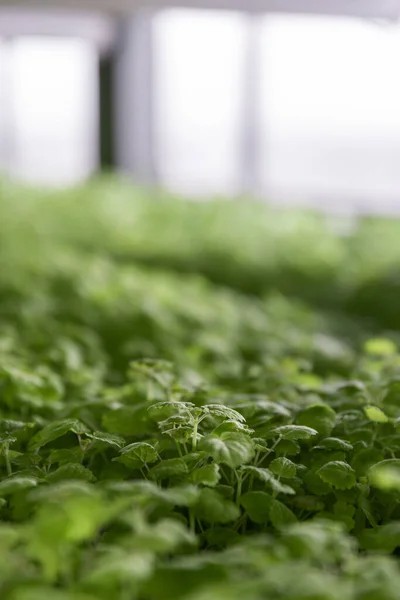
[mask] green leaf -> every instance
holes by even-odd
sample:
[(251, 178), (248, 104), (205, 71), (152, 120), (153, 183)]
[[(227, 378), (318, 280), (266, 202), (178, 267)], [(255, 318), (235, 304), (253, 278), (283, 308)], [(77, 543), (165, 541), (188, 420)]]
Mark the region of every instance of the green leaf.
[(114, 435), (121, 436), (128, 436), (128, 437), (137, 435), (148, 434), (148, 418), (147, 405), (136, 405), (134, 406), (126, 406), (109, 411), (104, 414), (102, 418), (102, 427), (108, 432)]
[(294, 514), (287, 506), (275, 499), (272, 502), (270, 510), (270, 519), (275, 528), (280, 529), (297, 522), (297, 518)]
[(193, 471), (190, 476), (191, 481), (196, 484), (200, 484), (211, 487), (215, 487), (218, 483), (221, 477), (218, 464), (212, 463), (199, 468)]
[(163, 434), (168, 435), (177, 442), (183, 444), (187, 442), (190, 438), (192, 436), (194, 423), (192, 415), (178, 415), (174, 414), (163, 421), (158, 421), (158, 427), (162, 432)]
[(351, 465), (354, 469), (357, 475), (357, 476), (361, 476), (366, 475), (371, 466), (382, 461), (384, 456), (383, 452), (377, 448), (372, 447), (368, 447), (362, 449), (354, 455)]
[(147, 358), (143, 358), (137, 360), (131, 361), (129, 365), (131, 371), (141, 373), (145, 372), (162, 373), (169, 373), (173, 372), (174, 365), (169, 361), (162, 359)]
[(66, 480), (71, 480), (76, 479), (91, 482), (95, 481), (96, 479), (92, 472), (89, 469), (78, 463), (69, 463), (60, 467), (55, 471), (47, 476), (46, 478), (49, 483), (55, 483)]
[(32, 500), (37, 503), (37, 511), (32, 526), (35, 532), (31, 542), (46, 546), (52, 552), (52, 546), (78, 542), (89, 539), (95, 534), (99, 526), (106, 523), (113, 507), (107, 505), (96, 487), (83, 481), (69, 480), (45, 486), (41, 486), (32, 492)]
[[(262, 452), (262, 453), (267, 452), (268, 452), (269, 448), (268, 443), (262, 438), (253, 438), (253, 442), (255, 446), (255, 450)], [(300, 452), (300, 447), (299, 450)]]
[(317, 446), (313, 446), (312, 450), (330, 450), (334, 451), (336, 450), (343, 451), (347, 452), (353, 450), (353, 446), (347, 441), (339, 438), (333, 437), (329, 437), (320, 441)]
[(385, 436), (385, 450), (393, 454), (398, 453), (400, 452), (400, 436), (397, 432), (397, 434)]
[(345, 462), (341, 461), (333, 461), (327, 463), (316, 472), (324, 482), (329, 484), (338, 489), (348, 489), (354, 486), (356, 482), (356, 478), (355, 473), (351, 466)]
[(400, 404), (400, 380), (397, 378), (388, 382), (385, 387), (384, 392), (384, 396), (382, 400), (385, 405), (393, 406), (398, 407)]
[(340, 500), (335, 503), (335, 504), (333, 508), (335, 514), (338, 515), (342, 515), (346, 516), (350, 518), (353, 518), (355, 513), (355, 508), (353, 505), (347, 504), (344, 500)]
[(149, 464), (153, 463), (157, 461), (159, 457), (157, 452), (155, 448), (150, 443), (144, 442), (136, 442), (124, 447), (120, 452), (122, 455), (131, 457), (132, 458), (140, 460), (144, 464)]
[(382, 526), (378, 526), (373, 529), (365, 529), (360, 536), (360, 544), (362, 549), (373, 551), (378, 551), (382, 553), (392, 554), (400, 545), (400, 521), (393, 521)]
[(174, 519), (163, 519), (154, 524), (146, 526), (136, 533), (134, 539), (136, 547), (143, 551), (148, 551), (160, 553), (170, 553), (175, 551), (181, 546), (185, 545), (196, 546), (196, 536), (190, 532), (183, 523)]
[(159, 359), (141, 359), (139, 360), (131, 361), (128, 375), (132, 380), (136, 379), (136, 375), (138, 374), (155, 381), (160, 384), (164, 388), (169, 388), (174, 381), (173, 368), (173, 364), (167, 360)]
[(233, 409), (223, 405), (224, 404), (208, 404), (203, 407), (203, 411), (207, 414), (214, 416), (222, 417), (222, 418), (234, 421), (241, 423), (245, 422), (245, 418), (240, 413)]
[(396, 344), (392, 341), (388, 339), (384, 338), (373, 338), (364, 343), (364, 351), (368, 354), (385, 357), (393, 355), (397, 353), (397, 348)]
[(194, 411), (196, 410), (196, 406), (192, 402), (174, 401), (168, 401), (158, 402), (152, 405), (147, 408), (148, 416), (159, 424), (170, 421), (180, 423), (193, 423), (194, 415)]
[(240, 422), (236, 420), (226, 420), (215, 428), (213, 431), (214, 434), (218, 435), (224, 432), (243, 432), (249, 434), (254, 433), (254, 430), (250, 428), (244, 423)]
[(5, 497), (30, 488), (36, 487), (38, 483), (37, 479), (32, 477), (12, 476), (0, 482), (0, 497)]
[(185, 462), (188, 466), (189, 470), (195, 469), (194, 468), (198, 465), (200, 465), (205, 463), (207, 459), (207, 454), (203, 451), (198, 451), (194, 452), (190, 452), (182, 457)]
[(282, 533), (283, 544), (288, 548), (291, 558), (297, 559), (303, 564), (310, 560), (317, 563), (335, 566), (340, 562), (346, 561), (353, 554), (354, 548), (354, 542), (349, 537), (344, 535), (343, 526), (339, 523), (334, 521), (320, 520), (313, 520), (293, 524), (286, 528)]
[(65, 435), (66, 433), (71, 432), (80, 435), (88, 432), (87, 427), (82, 423), (76, 419), (65, 419), (58, 421), (53, 421), (35, 434), (30, 441), (29, 448), (32, 451), (40, 449), (43, 446)]
[(350, 431), (347, 435), (349, 442), (355, 446), (360, 441), (365, 447), (372, 444), (374, 433), (373, 429), (370, 427), (357, 427)]
[(275, 478), (271, 470), (265, 468), (261, 468), (250, 466), (245, 466), (241, 468), (245, 472), (252, 474), (256, 477), (262, 481), (266, 483), (277, 493), (282, 493), (291, 495), (296, 494), (292, 487), (281, 483), (278, 479)]
[[(122, 465), (131, 471), (135, 471), (143, 469), (144, 464), (138, 459), (133, 458), (128, 455), (121, 455), (116, 457), (112, 458), (112, 462)], [(123, 476), (124, 470), (117, 472), (116, 467), (114, 470), (118, 478)], [(110, 477), (109, 476), (106, 471), (104, 471), (106, 478)]]
[(47, 587), (43, 585), (35, 585), (29, 588), (25, 583), (25, 586), (22, 585), (12, 591), (11, 595), (8, 596), (9, 600), (43, 600), (44, 598), (48, 598), (52, 600), (96, 600), (96, 597), (89, 594), (72, 591), (57, 589), (53, 587)]
[(295, 462), (294, 464), (291, 460), (284, 457), (280, 457), (275, 459), (270, 463), (269, 468), (274, 474), (284, 478), (291, 478), (295, 477), (297, 468)]
[(23, 429), (30, 428), (34, 427), (34, 423), (31, 422), (19, 421), (11, 419), (2, 419), (0, 422), (0, 431), (3, 433), (17, 432)]
[(321, 436), (329, 436), (336, 423), (336, 413), (332, 408), (324, 404), (316, 404), (306, 408), (299, 413), (296, 418), (296, 422), (300, 425), (309, 427), (317, 431)]
[(270, 519), (270, 512), (273, 501), (273, 497), (263, 491), (252, 491), (242, 495), (240, 502), (249, 517), (253, 522), (262, 524), (268, 522)]
[(153, 490), (153, 497), (161, 500), (174, 506), (186, 506), (184, 507), (192, 506), (196, 503), (199, 496), (199, 490), (195, 486), (189, 485), (183, 485), (164, 489), (158, 488)]
[(140, 548), (134, 549), (128, 549), (112, 547), (97, 559), (96, 563), (86, 575), (83, 581), (90, 586), (96, 585), (102, 590), (110, 589), (117, 589), (121, 586), (134, 585), (146, 579), (152, 574), (154, 567), (155, 557), (153, 553)]
[(317, 452), (314, 451), (312, 458), (312, 466), (314, 470), (316, 470), (322, 467), (327, 463), (336, 461), (341, 462), (346, 462), (346, 453), (341, 451), (333, 451), (321, 450)]
[(233, 499), (235, 494), (235, 490), (231, 485), (217, 484), (216, 489), (224, 498), (229, 499)]
[(378, 423), (386, 423), (390, 420), (389, 419), (381, 409), (375, 406), (370, 405), (363, 408), (366, 415), (369, 420)]
[(370, 468), (368, 474), (370, 484), (374, 487), (387, 491), (400, 490), (400, 459), (388, 459), (377, 463)]
[(166, 479), (174, 477), (181, 477), (188, 474), (188, 466), (182, 458), (175, 458), (171, 459), (167, 459), (162, 461), (158, 464), (150, 469), (149, 476), (153, 479), (160, 481)]
[(13, 443), (17, 442), (17, 438), (9, 434), (3, 434), (1, 435), (0, 436), (0, 444), (3, 445), (5, 444), (10, 445), (15, 444)]
[(281, 426), (272, 430), (270, 434), (274, 436), (280, 436), (286, 440), (305, 440), (309, 439), (313, 436), (319, 434), (316, 430), (312, 428), (307, 426), (295, 425), (284, 425), (286, 426)]
[(216, 463), (224, 463), (233, 468), (235, 468), (250, 461), (254, 454), (254, 445), (250, 437), (246, 434), (234, 432), (224, 432), (217, 436), (213, 434), (206, 436), (200, 441), (199, 448), (205, 451), (213, 458)]
[(216, 523), (229, 523), (236, 520), (240, 514), (238, 507), (231, 501), (226, 499), (215, 490), (208, 488), (202, 488), (200, 491), (199, 499), (193, 510), (196, 517), (203, 521), (211, 524)]
[(293, 440), (284, 439), (280, 439), (278, 443), (276, 444), (275, 449), (275, 454), (278, 456), (282, 455), (284, 456), (288, 455), (289, 456), (294, 456), (300, 453), (301, 449), (300, 445), (297, 441)]
[[(81, 481), (75, 480), (77, 481), (64, 481), (50, 486), (39, 486), (29, 494), (32, 500), (42, 503), (54, 502), (58, 503), (63, 502), (71, 498), (76, 498), (85, 497), (94, 498), (95, 503), (99, 497), (99, 491), (93, 486)], [(51, 489), (51, 494), (49, 494), (49, 489)]]
[(301, 509), (301, 510), (305, 510), (311, 512), (321, 512), (324, 508), (324, 503), (317, 496), (307, 495), (297, 495), (293, 500), (293, 505)]
[(69, 463), (81, 463), (83, 458), (84, 453), (81, 448), (78, 446), (74, 448), (70, 448), (53, 450), (50, 454), (46, 461), (47, 464), (51, 465), (56, 463), (61, 465)]
[(101, 446), (105, 447), (109, 446), (116, 449), (122, 449), (125, 445), (125, 441), (123, 437), (99, 431), (96, 431), (92, 433), (86, 433), (87, 437), (97, 442), (100, 442)]
[(136, 481), (117, 481), (107, 482), (106, 489), (112, 492), (125, 495), (134, 499), (143, 504), (149, 503), (150, 500), (154, 500), (174, 506), (191, 506), (195, 504), (199, 495), (199, 489), (192, 485), (183, 485), (166, 488), (162, 488), (150, 481)]
[[(0, 523), (0, 553), (2, 556), (4, 551), (9, 551), (13, 547), (17, 545), (21, 538), (22, 531), (15, 527), (15, 524), (7, 523)], [(6, 501), (2, 499), (2, 505), (6, 504)]]
[(228, 546), (235, 543), (240, 542), (241, 538), (240, 534), (233, 529), (225, 526), (215, 526), (205, 531), (204, 536), (208, 543), (210, 547), (215, 547), (219, 548), (224, 549)]

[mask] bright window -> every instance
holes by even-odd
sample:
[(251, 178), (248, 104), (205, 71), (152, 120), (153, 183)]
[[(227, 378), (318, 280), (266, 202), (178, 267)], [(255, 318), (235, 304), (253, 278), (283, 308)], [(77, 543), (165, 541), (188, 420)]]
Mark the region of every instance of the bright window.
[(0, 106), (3, 138), (8, 142), (2, 153), (2, 162), (13, 175), (36, 183), (67, 184), (78, 181), (89, 174), (97, 165), (97, 58), (95, 50), (89, 43), (75, 38), (21, 37), (2, 44), (4, 89)]
[[(116, 91), (127, 100), (123, 118), (129, 119), (131, 85), (145, 107), (153, 106), (147, 129), (154, 132), (155, 169), (162, 185), (175, 191), (196, 195), (230, 195), (241, 192), (243, 183), (254, 177), (253, 189), (263, 196), (278, 202), (297, 202), (357, 210), (391, 211), (400, 204), (400, 81), (398, 74), (400, 55), (400, 25), (381, 26), (371, 21), (350, 18), (279, 15), (261, 16), (253, 30), (250, 19), (240, 12), (170, 9), (154, 13), (153, 65), (154, 98), (127, 75), (125, 87)], [(25, 36), (0, 44), (0, 165), (19, 177), (35, 182), (66, 184), (85, 179), (98, 165), (98, 51), (93, 43), (76, 38), (29, 37)], [(258, 57), (248, 51), (252, 35), (259, 50)], [(247, 85), (252, 72), (256, 85)], [(255, 170), (248, 168), (254, 155)], [(150, 46), (141, 50), (145, 58)], [(151, 65), (151, 60), (143, 60), (140, 64)], [(257, 70), (248, 62), (255, 59)], [(247, 124), (253, 130), (246, 136)]]
[(319, 202), (331, 201), (335, 203), (382, 209), (391, 207), (400, 200), (400, 81), (397, 72), (400, 55), (400, 28), (396, 26), (379, 26), (375, 23), (351, 19), (284, 16), (266, 18), (262, 38), (262, 144), (261, 173), (264, 190), (278, 197)]
[[(255, 188), (264, 196), (280, 202), (284, 201), (333, 205), (340, 208), (391, 210), (400, 198), (400, 80), (397, 74), (400, 57), (400, 27), (396, 25), (383, 26), (373, 22), (351, 18), (279, 15), (268, 15), (254, 30), (260, 47), (258, 80), (259, 96), (254, 99), (254, 113), (259, 120), (257, 147), (258, 155)], [(205, 11), (173, 10), (156, 17), (156, 147), (162, 182), (180, 191), (229, 193), (237, 191), (244, 165), (240, 161), (245, 75), (245, 39), (248, 20), (239, 13)]]
[(167, 10), (155, 18), (155, 111), (156, 157), (162, 182), (172, 188), (191, 193), (231, 193), (235, 191), (239, 182), (238, 159), (239, 115), (241, 97), (241, 74), (243, 58), (244, 39), (243, 16), (239, 13), (196, 10)]

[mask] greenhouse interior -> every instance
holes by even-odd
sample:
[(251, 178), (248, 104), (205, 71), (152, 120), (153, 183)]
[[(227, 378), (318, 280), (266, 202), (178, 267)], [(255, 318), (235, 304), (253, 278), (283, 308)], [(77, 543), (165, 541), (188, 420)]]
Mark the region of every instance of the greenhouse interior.
[(0, 0), (0, 600), (400, 600), (400, 78), (400, 0)]

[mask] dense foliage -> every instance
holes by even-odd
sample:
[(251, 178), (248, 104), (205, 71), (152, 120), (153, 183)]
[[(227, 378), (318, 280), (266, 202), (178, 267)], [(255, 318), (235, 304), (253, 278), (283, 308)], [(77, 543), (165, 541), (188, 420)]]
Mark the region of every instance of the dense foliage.
[(5, 600), (243, 600), (398, 600), (400, 585), (400, 388), (399, 317), (396, 269), (400, 262), (400, 224), (370, 218), (344, 236), (337, 232), (343, 224), (318, 215), (279, 211), (246, 201), (195, 204), (135, 190), (125, 183), (104, 179), (70, 192), (38, 192), (1, 182), (0, 197), (0, 597)]

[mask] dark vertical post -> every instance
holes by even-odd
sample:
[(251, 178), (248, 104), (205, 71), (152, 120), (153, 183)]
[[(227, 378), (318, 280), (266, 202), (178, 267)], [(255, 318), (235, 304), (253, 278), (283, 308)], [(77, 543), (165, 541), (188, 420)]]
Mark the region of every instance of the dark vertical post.
[(105, 55), (101, 55), (99, 59), (99, 156), (100, 166), (102, 170), (111, 170), (116, 167), (115, 144), (115, 87), (114, 82), (115, 60), (115, 52), (112, 50)]

